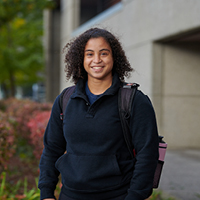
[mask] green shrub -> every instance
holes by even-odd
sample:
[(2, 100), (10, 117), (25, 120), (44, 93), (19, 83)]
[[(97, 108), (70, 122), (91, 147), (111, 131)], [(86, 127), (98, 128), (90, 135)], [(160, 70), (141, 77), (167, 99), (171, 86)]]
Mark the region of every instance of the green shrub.
[[(38, 183), (38, 179), (35, 179), (35, 184), (37, 184), (33, 188), (28, 190), (28, 183), (26, 178), (25, 178), (23, 183), (20, 179), (17, 183), (17, 184), (11, 187), (10, 186), (6, 181), (6, 174), (4, 171), (1, 175), (2, 181), (1, 179), (0, 194), (0, 199), (3, 200), (39, 200), (40, 198), (40, 192), (38, 188), (37, 187)], [(164, 198), (161, 191), (155, 190), (154, 189), (153, 193), (150, 198), (147, 199), (150, 200), (175, 200), (174, 198), (170, 197)], [(57, 187), (56, 188), (55, 196), (58, 198), (61, 188), (61, 183), (58, 183)], [(23, 193), (19, 195), (19, 191), (21, 186), (23, 186)]]
[[(26, 189), (28, 188), (27, 180), (25, 177), (23, 184), (21, 180), (18, 181), (17, 184), (11, 186), (10, 184), (6, 183), (6, 174), (4, 171), (1, 175), (2, 181), (1, 180), (0, 195), (0, 199), (4, 200), (39, 200), (40, 196), (40, 192), (38, 188), (37, 190), (37, 186), (36, 186), (30, 190)], [(23, 194), (19, 194), (20, 187), (22, 187), (23, 185), (24, 190), (23, 189)], [(36, 183), (37, 185), (37, 180)]]
[[(19, 180), (16, 184), (11, 186), (10, 184), (6, 182), (6, 173), (4, 172), (2, 172), (1, 177), (2, 181), (1, 179), (0, 194), (0, 199), (3, 200), (39, 200), (40, 198), (40, 191), (37, 187), (38, 183), (38, 179), (35, 179), (35, 187), (31, 188), (33, 189), (28, 189), (28, 184), (27, 179), (25, 176), (24, 181)], [(56, 188), (55, 196), (58, 198), (60, 191), (60, 183), (59, 183)], [(23, 187), (23, 191), (21, 194), (20, 189), (22, 187)]]
[(162, 192), (158, 190), (154, 190), (153, 193), (150, 198), (147, 199), (150, 200), (176, 200), (172, 197), (164, 197), (164, 196)]

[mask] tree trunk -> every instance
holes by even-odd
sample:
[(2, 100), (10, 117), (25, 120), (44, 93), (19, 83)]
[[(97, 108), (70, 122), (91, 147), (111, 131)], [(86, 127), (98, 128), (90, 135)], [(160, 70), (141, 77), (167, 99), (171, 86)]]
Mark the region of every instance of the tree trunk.
[[(10, 70), (9, 68), (9, 74), (10, 90), (10, 95), (11, 97), (15, 97), (15, 85), (14, 74), (12, 68), (12, 66)], [(11, 24), (7, 23), (7, 34), (8, 32), (7, 37), (8, 47), (12, 48), (13, 45), (12, 44), (11, 29), (10, 25)]]
[(12, 71), (9, 71), (9, 78), (10, 84), (10, 88), (11, 92), (10, 90), (11, 94), (10, 92), (11, 96), (11, 97), (15, 97), (15, 82), (14, 75)]
[(2, 87), (3, 94), (4, 98), (8, 98), (9, 96), (9, 92), (7, 87), (5, 83), (2, 83), (1, 87)]

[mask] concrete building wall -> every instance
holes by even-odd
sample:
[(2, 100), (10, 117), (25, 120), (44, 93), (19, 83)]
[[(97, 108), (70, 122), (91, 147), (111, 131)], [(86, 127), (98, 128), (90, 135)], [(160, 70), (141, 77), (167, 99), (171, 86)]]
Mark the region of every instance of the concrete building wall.
[(48, 101), (52, 102), (58, 94), (60, 87), (59, 81), (60, 79), (60, 29), (60, 12), (57, 10), (45, 10), (44, 13), (44, 26), (45, 24), (44, 31), (45, 35), (44, 36), (44, 46), (45, 52), (46, 82), (46, 101)]
[(180, 141), (178, 146), (183, 147), (187, 146), (190, 147), (200, 147), (199, 143), (200, 139), (200, 97), (200, 46), (196, 49), (192, 44), (192, 46), (185, 44), (181, 44), (177, 45), (164, 45), (163, 64), (163, 77), (162, 88), (163, 92), (162, 105), (162, 120), (161, 129), (163, 134), (165, 135), (166, 139), (170, 141), (170, 145), (174, 148), (176, 147), (177, 141)]
[[(200, 51), (198, 47), (184, 44), (183, 46), (172, 44), (166, 44), (162, 43), (165, 39), (183, 34), (189, 31), (200, 29), (200, 0), (150, 0), (124, 0), (80, 26), (78, 27), (80, 11), (80, 0), (62, 0), (61, 17), (61, 47), (63, 47), (70, 38), (78, 35), (90, 27), (95, 26), (106, 28), (119, 37), (126, 52), (132, 66), (135, 70), (128, 82), (136, 82), (140, 84), (140, 89), (151, 97), (156, 112), (160, 134), (165, 136), (170, 148), (180, 148), (185, 147), (200, 148), (200, 133), (198, 133), (200, 126), (200, 83), (199, 79), (200, 73), (200, 62), (199, 55)], [(72, 84), (65, 81), (63, 70), (63, 64), (61, 64), (61, 73), (60, 90)], [(63, 57), (61, 57), (61, 63), (63, 63)]]
[(79, 26), (80, 16), (80, 0), (66, 0), (68, 1), (62, 0), (61, 3), (61, 34), (60, 38), (61, 44), (61, 52), (60, 56), (61, 62), (60, 68), (61, 66), (60, 77), (60, 90), (61, 90), (68, 86), (72, 84), (72, 83), (66, 81), (64, 70), (64, 55), (62, 52), (63, 49), (67, 42), (69, 42), (72, 37), (72, 32)]

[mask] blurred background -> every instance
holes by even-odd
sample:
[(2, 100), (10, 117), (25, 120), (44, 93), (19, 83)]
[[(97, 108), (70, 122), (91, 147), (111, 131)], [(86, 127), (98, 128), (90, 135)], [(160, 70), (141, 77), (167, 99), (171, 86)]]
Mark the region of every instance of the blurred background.
[[(86, 30), (91, 27), (105, 28), (118, 36), (132, 66), (135, 70), (128, 82), (136, 82), (140, 84), (139, 88), (151, 98), (156, 113), (159, 133), (168, 144), (168, 152), (161, 181), (161, 189), (181, 199), (200, 199), (200, 193), (193, 185), (195, 178), (199, 177), (191, 174), (187, 180), (183, 179), (189, 171), (193, 171), (200, 167), (200, 54), (200, 0), (194, 0), (81, 0), (43, 0), (39, 1), (25, 0), (0, 0), (0, 121), (0, 172), (6, 172), (8, 182), (15, 183), (19, 178), (17, 174), (22, 164), (26, 170), (30, 182), (38, 175), (37, 166), (42, 147), (42, 139), (52, 104), (57, 95), (66, 87), (73, 84), (65, 80), (63, 56), (62, 50), (66, 43)], [(176, 169), (184, 169), (176, 179), (180, 181), (174, 185), (173, 174), (168, 181), (169, 173), (178, 173)], [(176, 185), (185, 181), (187, 185)], [(189, 196), (185, 195), (188, 191), (192, 191)], [(12, 166), (13, 160), (17, 167)], [(27, 198), (28, 191), (23, 198)], [(25, 172), (21, 170), (21, 176)], [(194, 183), (198, 185), (199, 181)]]

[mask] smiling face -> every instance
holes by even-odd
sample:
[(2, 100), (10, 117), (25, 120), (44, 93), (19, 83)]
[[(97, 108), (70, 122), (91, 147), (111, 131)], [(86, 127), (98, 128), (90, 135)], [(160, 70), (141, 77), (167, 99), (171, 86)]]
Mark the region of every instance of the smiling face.
[(92, 38), (89, 40), (88, 41), (85, 47), (84, 56), (84, 63), (83, 61), (84, 68), (86, 71), (88, 75), (88, 81), (92, 80), (111, 81), (112, 83), (112, 75), (113, 63), (112, 50), (110, 46), (103, 37), (98, 37), (100, 38)]

